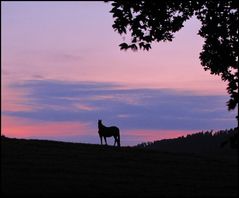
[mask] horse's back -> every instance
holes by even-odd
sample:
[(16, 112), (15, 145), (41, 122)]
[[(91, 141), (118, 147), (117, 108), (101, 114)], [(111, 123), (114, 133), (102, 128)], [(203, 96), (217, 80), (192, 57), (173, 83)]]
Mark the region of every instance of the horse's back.
[(120, 131), (118, 127), (114, 126), (108, 127), (111, 128), (109, 129), (115, 132), (117, 134), (119, 134), (119, 130)]
[(119, 128), (115, 126), (110, 126), (112, 127), (106, 127), (98, 132), (100, 133), (100, 134), (107, 137), (115, 136), (119, 136)]

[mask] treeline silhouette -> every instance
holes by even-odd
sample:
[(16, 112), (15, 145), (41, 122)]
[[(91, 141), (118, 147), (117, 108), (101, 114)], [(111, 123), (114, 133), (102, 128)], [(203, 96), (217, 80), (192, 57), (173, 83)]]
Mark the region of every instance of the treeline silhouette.
[(213, 130), (209, 131), (194, 133), (195, 134), (190, 134), (176, 138), (172, 139), (166, 139), (150, 142), (146, 142), (136, 145), (136, 147), (143, 148), (173, 152), (207, 153), (223, 153), (225, 154), (236, 153), (238, 148), (238, 127), (227, 130), (222, 130), (214, 132)]

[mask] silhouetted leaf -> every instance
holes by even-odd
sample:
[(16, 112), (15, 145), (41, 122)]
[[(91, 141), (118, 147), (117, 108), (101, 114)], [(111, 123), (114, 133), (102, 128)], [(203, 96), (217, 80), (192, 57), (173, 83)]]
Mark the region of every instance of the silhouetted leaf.
[(127, 43), (122, 43), (119, 45), (121, 50), (127, 50), (129, 47)]

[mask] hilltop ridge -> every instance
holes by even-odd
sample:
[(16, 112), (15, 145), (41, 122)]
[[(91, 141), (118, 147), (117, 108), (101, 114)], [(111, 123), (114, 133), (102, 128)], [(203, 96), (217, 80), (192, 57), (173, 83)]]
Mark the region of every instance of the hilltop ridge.
[(236, 157), (224, 158), (191, 154), (163, 152), (131, 147), (117, 147), (96, 145), (77, 143), (70, 143), (51, 141), (1, 138), (1, 162), (2, 168), (1, 181), (2, 179), (1, 192), (2, 195), (33, 196), (68, 196), (72, 195), (94, 197), (101, 197), (138, 196), (142, 197), (175, 196), (238, 196), (238, 163)]

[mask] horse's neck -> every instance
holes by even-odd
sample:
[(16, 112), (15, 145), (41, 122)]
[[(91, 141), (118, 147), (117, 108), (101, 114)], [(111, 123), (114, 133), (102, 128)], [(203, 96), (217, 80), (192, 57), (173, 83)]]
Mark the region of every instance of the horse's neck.
[(104, 129), (106, 127), (101, 123), (99, 123), (98, 128), (100, 129)]

